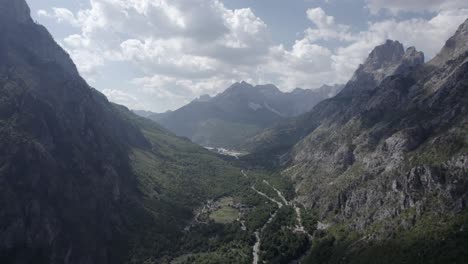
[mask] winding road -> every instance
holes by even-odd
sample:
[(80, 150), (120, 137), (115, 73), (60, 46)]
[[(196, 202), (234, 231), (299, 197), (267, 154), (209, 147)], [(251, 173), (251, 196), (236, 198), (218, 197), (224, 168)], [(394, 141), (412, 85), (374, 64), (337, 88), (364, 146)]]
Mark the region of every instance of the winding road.
[(279, 208), (282, 208), (283, 204), (282, 203), (278, 201), (273, 198), (270, 197), (264, 193), (259, 191), (253, 186), (252, 185), (251, 189), (258, 193), (260, 195), (264, 197), (274, 203), (278, 205)]
[[(297, 224), (294, 230), (294, 232), (307, 234), (308, 237), (311, 241), (312, 237), (306, 230), (303, 225), (300, 208), (297, 205), (295, 201), (289, 201), (284, 197), (283, 193), (276, 188), (271, 185), (268, 181), (264, 180), (263, 179), (263, 183), (267, 185), (273, 189), (278, 195), (281, 200), (281, 202), (256, 189), (254, 185), (251, 186), (251, 189), (261, 196), (276, 204), (278, 208), (270, 217), (264, 225), (255, 232), (256, 242), (253, 247), (253, 264), (259, 264), (259, 256), (261, 241), (260, 235), (265, 229), (273, 220), (278, 212), (278, 210), (284, 206), (293, 205), (296, 213), (296, 218)], [(246, 177), (249, 177), (242, 169), (241, 173)]]
[(260, 229), (255, 232), (256, 240), (256, 242), (253, 247), (253, 264), (258, 264), (259, 260), (259, 256), (261, 241), (260, 235), (265, 229), (273, 220), (276, 216), (278, 211), (277, 209), (274, 214), (272, 214), (268, 220)]

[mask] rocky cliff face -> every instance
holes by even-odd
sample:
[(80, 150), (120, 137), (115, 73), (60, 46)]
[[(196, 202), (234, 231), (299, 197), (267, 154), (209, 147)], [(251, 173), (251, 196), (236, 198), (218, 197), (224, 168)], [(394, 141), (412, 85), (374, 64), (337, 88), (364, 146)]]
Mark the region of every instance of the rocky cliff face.
[(4, 45), (9, 45), (18, 49), (24, 49), (24, 52), (29, 54), (43, 61), (55, 63), (71, 74), (78, 75), (76, 67), (66, 52), (57, 45), (47, 30), (41, 25), (34, 24), (30, 16), (30, 10), (27, 4), (24, 0), (12, 1), (14, 0), (2, 0), (0, 3), (0, 30), (2, 30), (2, 41)]
[(45, 28), (34, 23), (29, 16), (29, 10), (24, 0), (0, 0), (0, 263), (24, 264), (29, 263), (70, 264), (119, 263), (160, 263), (159, 258), (180, 251), (182, 231), (192, 216), (192, 210), (208, 198), (218, 197), (243, 184), (240, 169), (234, 168), (208, 151), (170, 133), (153, 122), (136, 116), (124, 107), (110, 103), (105, 96), (92, 88), (81, 78), (69, 56), (55, 42)]
[[(346, 118), (341, 111), (348, 108), (352, 105), (359, 107), (366, 107), (361, 102), (366, 100), (371, 92), (375, 90), (384, 79), (390, 76), (401, 73), (405, 74), (424, 62), (424, 54), (412, 47), (408, 48), (405, 52), (402, 44), (396, 41), (389, 40), (384, 44), (376, 47), (370, 54), (364, 64), (360, 65), (349, 82), (338, 92), (337, 96), (319, 103), (310, 111), (295, 118), (286, 120), (271, 128), (269, 128), (248, 140), (245, 145), (250, 152), (254, 153), (252, 159), (262, 159), (267, 160), (267, 163), (276, 163), (277, 158), (281, 157), (281, 163), (284, 162), (285, 154), (299, 141), (310, 133), (326, 120), (332, 118), (341, 119)], [(347, 116), (353, 113), (348, 112)]]
[(2, 19), (12, 21), (14, 21), (18, 23), (27, 23), (31, 22), (30, 11), (29, 7), (25, 1), (9, 1), (5, 0), (0, 2), (0, 14), (2, 14)]
[(136, 192), (135, 180), (132, 175), (127, 152), (130, 146), (144, 146), (148, 144), (139, 129), (121, 119), (105, 97), (89, 87), (78, 74), (74, 65), (67, 54), (56, 44), (46, 30), (33, 22), (29, 15), (29, 8), (24, 0), (0, 0), (0, 214), (0, 263), (90, 263), (115, 261), (126, 253), (110, 249), (124, 245), (122, 213), (122, 204), (134, 199)]
[(386, 77), (393, 75), (406, 72), (413, 67), (415, 67), (424, 63), (424, 54), (418, 51), (413, 47), (408, 48), (405, 53), (403, 45), (397, 41), (387, 40), (385, 44), (376, 47), (370, 54), (364, 63), (360, 66), (346, 86), (340, 96), (352, 96), (358, 94), (363, 91), (375, 89)]
[[(466, 74), (468, 70), (468, 58), (466, 36), (467, 20), (447, 43), (438, 56), (429, 63), (423, 65), (423, 55), (411, 48), (404, 53), (400, 43), (390, 42), (376, 48), (339, 95), (318, 105), (309, 113), (280, 127), (265, 132), (256, 142), (271, 142), (269, 147), (259, 148), (262, 153), (276, 154), (287, 168), (282, 173), (294, 181), (299, 200), (318, 214), (320, 222), (347, 228), (361, 237), (361, 242), (386, 241), (404, 233), (413, 236), (412, 245), (428, 238), (415, 236), (413, 228), (424, 223), (431, 226), (427, 218), (444, 216), (453, 233), (437, 230), (444, 233), (448, 240), (461, 236), (460, 226), (452, 224), (465, 214), (468, 195), (467, 161), (468, 145), (468, 80)], [(296, 139), (282, 146), (270, 147), (275, 142), (291, 136)], [(428, 248), (436, 248), (432, 242), (428, 243)]]
[[(399, 67), (410, 65), (408, 69), (385, 79), (370, 93), (362, 93), (358, 98), (354, 98), (348, 103), (346, 108), (336, 108), (334, 114), (322, 119), (320, 125), (293, 148), (292, 155), (292, 166), (296, 172), (291, 177), (298, 179), (320, 181), (313, 184), (318, 189), (343, 190), (345, 199), (339, 200), (338, 206), (342, 209), (347, 207), (346, 203), (356, 190), (355, 181), (374, 182), (391, 190), (392, 183), (382, 183), (394, 178), (393, 186), (412, 189), (415, 185), (402, 184), (410, 182), (415, 178), (419, 188), (427, 187), (431, 190), (430, 182), (434, 181), (441, 184), (440, 177), (436, 176), (443, 166), (447, 174), (464, 170), (465, 157), (462, 151), (466, 145), (466, 137), (462, 136), (466, 131), (467, 80), (463, 73), (466, 69), (466, 54), (460, 53), (450, 63), (450, 68), (445, 63), (434, 68), (434, 63), (421, 65), (421, 55), (412, 49), (408, 49), (407, 54), (401, 57), (401, 51), (397, 53), (402, 62)], [(444, 188), (465, 188), (466, 184), (463, 175), (458, 173), (457, 186), (450, 185), (450, 181), (444, 181)], [(313, 204), (321, 204), (324, 212), (333, 205), (317, 201), (323, 199), (323, 195), (310, 200)], [(460, 199), (467, 199), (463, 195), (448, 200), (460, 204), (465, 204)], [(427, 93), (427, 89), (433, 90), (434, 83), (441, 87), (436, 92)], [(466, 22), (453, 38), (459, 39)], [(356, 214), (357, 210), (346, 209), (347, 214)], [(366, 62), (374, 61), (375, 50)], [(310, 184), (299, 184), (300, 188), (307, 189)], [(371, 195), (366, 197), (372, 204), (379, 201), (370, 199)], [(358, 82), (359, 78), (355, 78), (350, 82)], [(383, 202), (390, 199), (380, 197)], [(435, 150), (443, 148), (443, 153)], [(356, 75), (363, 70), (361, 66)], [(452, 177), (445, 174), (444, 179)], [(386, 193), (380, 188), (380, 194)], [(414, 68), (415, 63), (421, 67)], [(418, 179), (426, 176), (426, 180)], [(444, 47), (442, 54), (448, 48)], [(385, 56), (393, 59), (395, 56)]]
[(449, 64), (453, 60), (457, 60), (461, 57), (465, 57), (468, 50), (466, 43), (468, 39), (468, 23), (463, 23), (458, 29), (455, 34), (455, 35), (450, 38), (446, 43), (440, 53), (429, 62), (429, 65), (438, 66), (443, 66)]

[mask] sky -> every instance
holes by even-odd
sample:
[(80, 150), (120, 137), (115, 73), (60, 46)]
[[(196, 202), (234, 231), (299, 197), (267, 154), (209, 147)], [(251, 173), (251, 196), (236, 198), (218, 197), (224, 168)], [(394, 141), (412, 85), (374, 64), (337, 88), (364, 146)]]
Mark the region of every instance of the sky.
[(398, 40), (407, 47), (414, 46), (425, 53), (427, 59), (432, 58), (463, 21), (468, 18), (468, 1), (464, 0), (77, 0), (73, 1), (53, 0), (28, 0), (33, 17), (38, 23), (47, 27), (57, 42), (70, 54), (81, 74), (90, 85), (104, 93), (110, 100), (133, 109), (160, 112), (177, 109), (203, 94), (215, 95), (229, 87), (233, 82), (245, 81), (255, 84), (274, 84), (284, 91), (290, 91), (296, 88), (314, 89), (324, 84), (346, 83), (374, 47), (383, 43), (388, 39)]

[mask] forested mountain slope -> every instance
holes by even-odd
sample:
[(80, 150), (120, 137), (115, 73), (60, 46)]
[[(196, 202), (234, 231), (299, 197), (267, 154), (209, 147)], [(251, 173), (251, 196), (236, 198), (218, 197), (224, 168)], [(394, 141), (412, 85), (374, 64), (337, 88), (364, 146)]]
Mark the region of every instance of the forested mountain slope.
[(209, 198), (218, 197), (239, 187), (243, 180), (240, 171), (204, 149), (174, 135), (148, 120), (140, 119), (123, 107), (111, 104), (104, 96), (92, 88), (81, 78), (69, 57), (54, 41), (45, 28), (33, 22), (25, 0), (0, 0), (0, 263), (122, 263), (129, 259), (138, 264), (148, 259), (177, 253), (181, 231), (193, 217), (192, 210)]

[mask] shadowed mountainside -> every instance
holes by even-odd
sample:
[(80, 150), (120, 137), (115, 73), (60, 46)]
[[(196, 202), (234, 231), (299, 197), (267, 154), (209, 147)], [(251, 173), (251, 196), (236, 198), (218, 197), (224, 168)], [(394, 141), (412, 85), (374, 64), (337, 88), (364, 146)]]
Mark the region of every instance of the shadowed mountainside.
[(241, 182), (240, 171), (209, 152), (186, 140), (177, 137), (148, 120), (139, 118), (123, 107), (109, 103), (105, 96), (90, 87), (79, 75), (69, 56), (55, 42), (45, 28), (32, 22), (29, 8), (24, 0), (0, 0), (0, 246), (0, 263), (120, 263), (130, 260), (138, 264), (150, 258), (173, 254), (177, 251), (182, 228), (192, 219), (192, 210), (210, 197), (216, 197), (237, 188)]

